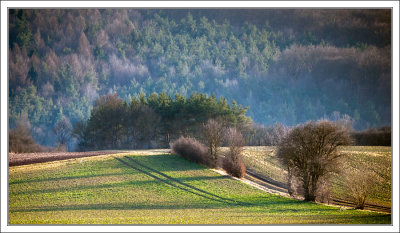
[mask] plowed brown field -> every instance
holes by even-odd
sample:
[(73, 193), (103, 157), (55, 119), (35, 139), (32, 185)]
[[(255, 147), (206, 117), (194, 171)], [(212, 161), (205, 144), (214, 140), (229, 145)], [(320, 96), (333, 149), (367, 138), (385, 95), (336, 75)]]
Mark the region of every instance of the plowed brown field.
[(35, 153), (28, 153), (14, 154), (10, 153), (9, 156), (9, 166), (15, 166), (39, 163), (52, 161), (70, 159), (77, 158), (94, 156), (110, 154), (122, 153), (124, 152), (118, 151), (92, 151), (88, 152), (57, 152)]

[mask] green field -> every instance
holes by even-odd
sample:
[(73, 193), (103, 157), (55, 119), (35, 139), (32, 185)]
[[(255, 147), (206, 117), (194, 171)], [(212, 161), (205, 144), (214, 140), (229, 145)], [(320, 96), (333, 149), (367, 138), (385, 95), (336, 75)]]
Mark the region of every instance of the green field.
[(138, 154), (133, 152), (129, 154), (109, 155), (12, 167), (9, 170), (9, 224), (391, 224), (391, 215), (367, 211), (347, 210), (315, 203), (307, 203), (267, 193), (198, 165), (186, 161), (176, 156), (168, 154)]

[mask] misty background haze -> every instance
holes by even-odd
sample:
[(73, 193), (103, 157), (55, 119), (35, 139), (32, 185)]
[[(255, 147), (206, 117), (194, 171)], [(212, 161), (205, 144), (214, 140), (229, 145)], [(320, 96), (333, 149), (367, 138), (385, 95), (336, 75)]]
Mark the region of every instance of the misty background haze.
[(192, 9), (188, 10), (106, 9), (9, 9), (9, 124), (12, 129), (21, 121), (28, 125), (35, 140), (40, 144), (52, 146), (57, 144), (54, 127), (62, 119), (67, 119), (72, 125), (89, 119), (95, 100), (104, 95), (114, 93), (127, 102), (141, 93), (148, 96), (153, 93), (180, 94), (187, 97), (196, 92), (226, 98), (229, 103), (235, 101), (244, 107), (249, 107), (246, 115), (258, 124), (269, 126), (278, 122), (288, 126), (322, 118), (333, 119), (345, 116), (351, 118), (354, 129), (363, 130), (373, 127), (391, 125), (391, 11), (384, 9), (324, 9)]

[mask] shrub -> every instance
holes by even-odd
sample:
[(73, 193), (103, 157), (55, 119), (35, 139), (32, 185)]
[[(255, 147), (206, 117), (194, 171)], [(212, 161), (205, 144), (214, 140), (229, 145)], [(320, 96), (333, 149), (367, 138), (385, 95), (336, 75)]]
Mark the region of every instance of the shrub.
[(208, 150), (206, 146), (195, 139), (191, 138), (187, 138), (182, 136), (170, 144), (171, 152), (180, 156), (187, 160), (198, 163), (202, 164), (208, 167), (212, 167), (212, 161), (209, 156), (208, 154)]
[(41, 152), (43, 149), (40, 145), (36, 144), (34, 140), (31, 135), (30, 131), (28, 127), (22, 124), (19, 124), (15, 129), (11, 129), (9, 132), (9, 152), (12, 153), (24, 153), (37, 152)]
[(235, 177), (236, 177), (240, 178), (244, 176), (246, 172), (246, 170), (245, 166), (243, 162), (240, 158), (234, 162), (231, 157), (231, 156), (228, 155), (227, 157), (226, 155), (222, 162), (222, 168), (229, 174)]

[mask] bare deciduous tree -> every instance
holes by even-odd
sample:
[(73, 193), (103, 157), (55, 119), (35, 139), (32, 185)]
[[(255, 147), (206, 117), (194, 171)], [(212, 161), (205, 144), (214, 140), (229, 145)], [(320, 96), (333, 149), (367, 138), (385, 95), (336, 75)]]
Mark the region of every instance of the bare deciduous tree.
[(223, 163), (223, 167), (227, 172), (228, 173), (236, 177), (242, 177), (245, 175), (246, 171), (244, 164), (241, 157), (241, 154), (243, 150), (243, 146), (245, 145), (245, 141), (241, 133), (235, 128), (228, 128), (225, 133), (225, 139), (227, 144), (229, 148), (229, 151), (226, 157), (224, 158)]
[(223, 141), (223, 134), (224, 132), (222, 123), (219, 122), (213, 119), (209, 119), (206, 124), (203, 125), (203, 133), (210, 156), (214, 167), (217, 167), (218, 163), (218, 157), (217, 152), (218, 154), (219, 147)]
[(54, 131), (57, 137), (57, 140), (59, 144), (59, 146), (67, 146), (67, 144), (71, 138), (72, 134), (72, 126), (68, 118), (64, 116), (55, 124)]
[(349, 115), (345, 114), (341, 114), (340, 112), (336, 111), (334, 111), (329, 118), (331, 121), (335, 122), (338, 126), (342, 127), (349, 132), (353, 131), (354, 129), (353, 130), (354, 119), (352, 119)]
[(14, 153), (23, 153), (38, 152), (42, 150), (41, 146), (35, 143), (30, 131), (31, 127), (30, 123), (26, 114), (23, 114), (18, 120), (16, 124), (16, 128), (12, 129), (10, 129), (9, 134), (9, 152)]
[(315, 201), (319, 185), (322, 179), (328, 177), (329, 173), (338, 172), (338, 164), (342, 155), (337, 150), (339, 146), (350, 144), (351, 141), (347, 131), (333, 122), (324, 121), (310, 122), (295, 127), (290, 132), (282, 141), (278, 146), (277, 155), (283, 164), (288, 170), (289, 176), (293, 176), (299, 179), (305, 201)]
[(233, 162), (234, 162), (238, 161), (243, 150), (243, 147), (245, 143), (244, 139), (241, 133), (235, 128), (231, 128), (233, 127), (229, 128), (225, 131), (225, 136), (226, 142), (229, 148), (229, 153), (231, 157)]
[(288, 133), (289, 131), (289, 127), (285, 126), (280, 123), (277, 123), (267, 129), (267, 131), (266, 135), (267, 139), (266, 140), (269, 145), (274, 146), (278, 145)]
[(350, 168), (346, 170), (345, 175), (345, 189), (347, 194), (352, 198), (357, 210), (358, 209), (364, 209), (365, 203), (368, 197), (374, 190), (376, 186), (377, 181), (377, 177), (374, 171), (368, 169), (363, 165), (358, 168)]

